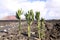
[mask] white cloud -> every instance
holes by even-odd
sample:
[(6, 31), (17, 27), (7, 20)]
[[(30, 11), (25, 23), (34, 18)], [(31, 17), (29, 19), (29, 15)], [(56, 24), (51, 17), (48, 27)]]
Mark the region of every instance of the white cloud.
[(0, 18), (10, 15), (8, 13), (2, 14), (1, 12), (0, 14)]
[[(44, 17), (46, 19), (60, 19), (60, 0), (47, 0), (47, 2), (41, 1), (36, 1), (30, 2), (27, 0), (0, 0), (0, 18), (2, 18), (4, 14), (4, 16), (12, 15), (15, 15), (15, 12), (20, 8), (22, 8), (24, 11), (24, 13), (28, 11), (29, 9), (33, 9), (35, 11), (40, 11), (41, 13), (41, 17)], [(24, 18), (24, 15), (20, 16)]]
[(47, 15), (47, 19), (60, 19), (60, 0), (48, 0), (47, 2), (47, 6), (46, 6), (48, 11)]
[[(16, 14), (14, 13), (19, 9), (17, 8), (21, 8), (26, 11), (23, 12), (27, 12), (29, 9), (33, 9), (35, 11), (40, 11), (41, 13), (42, 18), (44, 15), (45, 17), (46, 12), (45, 5), (46, 7), (46, 3), (42, 1), (38, 1), (30, 2), (27, 0), (2, 0), (1, 3), (0, 7), (3, 7), (4, 10), (7, 11), (3, 14), (7, 13), (9, 14), (10, 13), (14, 14), (12, 13)], [(9, 9), (9, 13), (8, 11)], [(0, 13), (2, 14), (4, 13)], [(4, 8), (5, 8), (6, 9), (4, 9)], [(23, 16), (23, 15), (22, 14), (22, 16)]]

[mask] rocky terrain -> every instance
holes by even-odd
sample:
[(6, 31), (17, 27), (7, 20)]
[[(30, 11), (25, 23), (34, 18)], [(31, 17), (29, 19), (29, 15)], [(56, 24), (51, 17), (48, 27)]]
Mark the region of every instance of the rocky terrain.
[[(26, 21), (22, 21), (21, 26), (21, 35), (18, 34), (18, 30), (19, 32), (18, 27), (18, 21), (17, 20), (13, 21), (15, 20), (11, 21), (6, 21), (8, 20), (4, 21), (0, 21), (0, 40), (28, 40), (27, 29), (27, 25)], [(46, 32), (45, 31), (46, 35), (46, 36), (44, 40), (60, 40), (60, 20), (54, 20), (56, 21), (53, 20), (49, 21), (49, 20), (45, 22)], [(38, 40), (38, 38), (36, 26), (36, 22), (33, 22), (32, 26), (31, 24), (31, 35), (30, 40)]]

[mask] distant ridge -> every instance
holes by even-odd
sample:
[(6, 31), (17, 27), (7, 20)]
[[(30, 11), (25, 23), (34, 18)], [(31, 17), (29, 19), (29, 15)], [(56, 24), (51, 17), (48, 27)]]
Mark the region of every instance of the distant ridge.
[[(15, 15), (9, 15), (11, 16), (6, 16), (0, 19), (1, 20), (18, 20)], [(60, 21), (60, 19), (48, 19), (45, 21)], [(21, 18), (23, 19), (20, 20), (27, 20), (25, 19)]]
[(1, 20), (17, 20), (16, 16), (12, 15), (14, 16), (5, 16), (4, 18), (0, 19)]

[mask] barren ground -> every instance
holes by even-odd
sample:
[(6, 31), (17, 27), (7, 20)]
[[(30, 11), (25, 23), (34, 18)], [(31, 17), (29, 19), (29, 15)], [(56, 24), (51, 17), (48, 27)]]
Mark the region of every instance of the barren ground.
[[(27, 25), (26, 21), (22, 21), (21, 26), (21, 35), (18, 34), (18, 30), (19, 32), (18, 27), (18, 21), (0, 21), (0, 40), (28, 40), (27, 29)], [(60, 40), (60, 21), (58, 20), (56, 21), (47, 21), (45, 22), (46, 32), (46, 36), (44, 40)], [(36, 22), (33, 22), (32, 26), (31, 24), (31, 35), (30, 40), (38, 40), (37, 28), (36, 27)]]

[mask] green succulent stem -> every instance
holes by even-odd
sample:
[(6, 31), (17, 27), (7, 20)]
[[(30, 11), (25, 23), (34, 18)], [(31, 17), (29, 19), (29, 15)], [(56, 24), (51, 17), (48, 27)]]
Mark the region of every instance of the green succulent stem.
[(45, 33), (46, 27), (45, 29), (44, 19), (41, 19), (41, 39), (44, 39), (45, 37)]
[(29, 39), (31, 35), (30, 33), (31, 29), (30, 30), (30, 25), (28, 25), (28, 35)]
[(37, 23), (38, 30), (39, 40), (40, 38), (40, 21), (38, 19), (38, 25)]
[(19, 19), (19, 28), (18, 26), (19, 30), (19, 34), (21, 34), (21, 19)]

